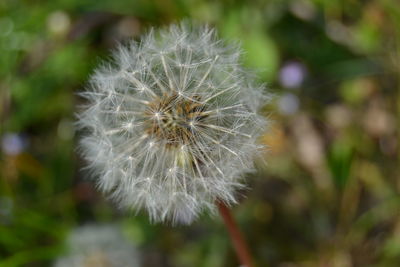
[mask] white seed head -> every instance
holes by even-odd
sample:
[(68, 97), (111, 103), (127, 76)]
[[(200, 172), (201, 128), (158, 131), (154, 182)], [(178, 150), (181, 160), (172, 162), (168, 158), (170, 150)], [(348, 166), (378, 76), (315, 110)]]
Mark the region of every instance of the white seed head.
[(243, 186), (240, 175), (253, 169), (253, 155), (260, 151), (260, 145), (255, 142), (266, 124), (265, 119), (256, 113), (266, 99), (262, 86), (254, 84), (252, 76), (239, 66), (239, 47), (227, 45), (217, 38), (215, 32), (207, 27), (199, 27), (182, 24), (157, 32), (151, 31), (138, 43), (132, 42), (127, 46), (121, 46), (113, 55), (114, 63), (104, 64), (92, 77), (90, 89), (83, 94), (90, 102), (79, 117), (79, 125), (89, 132), (81, 140), (82, 151), (96, 175), (99, 188), (106, 192), (123, 207), (147, 210), (153, 221), (170, 221), (174, 223), (191, 223), (203, 209), (214, 211), (216, 199), (229, 204), (235, 203), (234, 190)]
[(67, 254), (61, 257), (54, 263), (54, 267), (125, 267), (127, 266), (136, 267), (140, 266), (139, 254), (134, 246), (125, 239), (118, 227), (111, 225), (87, 225), (73, 230), (68, 237), (67, 242)]

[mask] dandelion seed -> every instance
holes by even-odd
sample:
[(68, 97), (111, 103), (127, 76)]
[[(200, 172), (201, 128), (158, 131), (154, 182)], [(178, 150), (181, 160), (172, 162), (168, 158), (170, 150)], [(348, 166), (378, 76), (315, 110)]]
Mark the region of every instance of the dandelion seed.
[(114, 54), (114, 63), (98, 68), (91, 81), (91, 88), (82, 95), (89, 100), (89, 104), (79, 117), (79, 125), (88, 131), (81, 141), (82, 151), (96, 175), (99, 188), (107, 193), (123, 207), (137, 210), (146, 209), (153, 221), (170, 221), (174, 223), (190, 223), (204, 210), (216, 211), (215, 200), (219, 200), (229, 205), (235, 203), (235, 190), (243, 186), (241, 175), (253, 169), (253, 156), (259, 152), (261, 147), (256, 141), (267, 121), (256, 112), (266, 99), (262, 92), (262, 86), (255, 85), (250, 75), (239, 66), (239, 52), (237, 47), (224, 44), (212, 29), (181, 24), (158, 32), (151, 31), (143, 38), (141, 43), (131, 43), (127, 46), (121, 46)]

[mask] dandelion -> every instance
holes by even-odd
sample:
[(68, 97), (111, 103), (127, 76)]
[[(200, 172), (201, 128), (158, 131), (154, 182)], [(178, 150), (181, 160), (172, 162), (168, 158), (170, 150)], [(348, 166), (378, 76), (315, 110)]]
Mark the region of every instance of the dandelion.
[(218, 39), (214, 30), (207, 27), (200, 27), (179, 24), (160, 31), (152, 31), (145, 36), (140, 43), (133, 42), (119, 48), (113, 55), (113, 62), (98, 68), (92, 77), (90, 89), (82, 94), (90, 102), (79, 117), (79, 125), (88, 131), (81, 141), (81, 149), (97, 179), (98, 187), (125, 208), (147, 211), (153, 222), (168, 221), (175, 223), (189, 224), (204, 210), (216, 211), (216, 200), (229, 205), (236, 203), (235, 190), (243, 187), (242, 174), (253, 170), (253, 156), (261, 151), (257, 140), (267, 121), (256, 112), (266, 99), (262, 92), (262, 86), (254, 84), (252, 76), (239, 65), (240, 52), (237, 46), (231, 46)]
[(124, 238), (119, 228), (114, 225), (87, 225), (85, 226), (76, 228), (69, 234), (67, 241), (67, 254), (61, 257), (54, 263), (54, 267), (128, 267), (126, 266), (135, 267), (141, 266), (140, 265), (139, 255), (134, 246)]

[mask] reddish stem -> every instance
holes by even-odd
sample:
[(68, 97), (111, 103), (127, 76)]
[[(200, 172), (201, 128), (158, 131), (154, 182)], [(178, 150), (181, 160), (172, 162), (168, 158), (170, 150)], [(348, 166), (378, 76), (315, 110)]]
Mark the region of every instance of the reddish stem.
[(222, 201), (217, 201), (216, 203), (218, 207), (220, 214), (222, 217), (227, 228), (234, 246), (237, 256), (241, 263), (243, 267), (254, 267), (249, 251), (248, 247), (235, 221), (231, 214), (230, 210)]

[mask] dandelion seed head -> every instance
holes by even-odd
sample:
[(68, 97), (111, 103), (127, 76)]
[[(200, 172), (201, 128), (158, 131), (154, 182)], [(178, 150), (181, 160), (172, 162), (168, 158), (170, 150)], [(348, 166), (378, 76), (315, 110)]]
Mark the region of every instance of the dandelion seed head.
[(74, 229), (68, 236), (66, 244), (66, 254), (56, 260), (56, 262), (52, 265), (55, 267), (95, 267), (104, 266), (111, 267), (140, 266), (140, 261), (139, 254), (135, 247), (127, 240), (124, 237), (119, 228), (115, 225), (86, 225)]
[(204, 210), (215, 210), (215, 199), (231, 204), (236, 203), (235, 190), (243, 187), (242, 174), (253, 170), (253, 157), (260, 152), (261, 146), (255, 140), (265, 130), (266, 119), (256, 113), (267, 98), (263, 92), (263, 86), (255, 83), (254, 78), (239, 65), (239, 47), (226, 44), (218, 39), (214, 30), (207, 27), (192, 26), (182, 23), (157, 32), (151, 31), (138, 43), (132, 42), (116, 50), (113, 55), (114, 61), (97, 69), (91, 80), (91, 87), (81, 95), (88, 99), (88, 104), (79, 116), (78, 124), (87, 131), (81, 142), (82, 151), (95, 175), (99, 188), (108, 194), (124, 208), (147, 211), (154, 222), (169, 221), (173, 223), (190, 223)]

